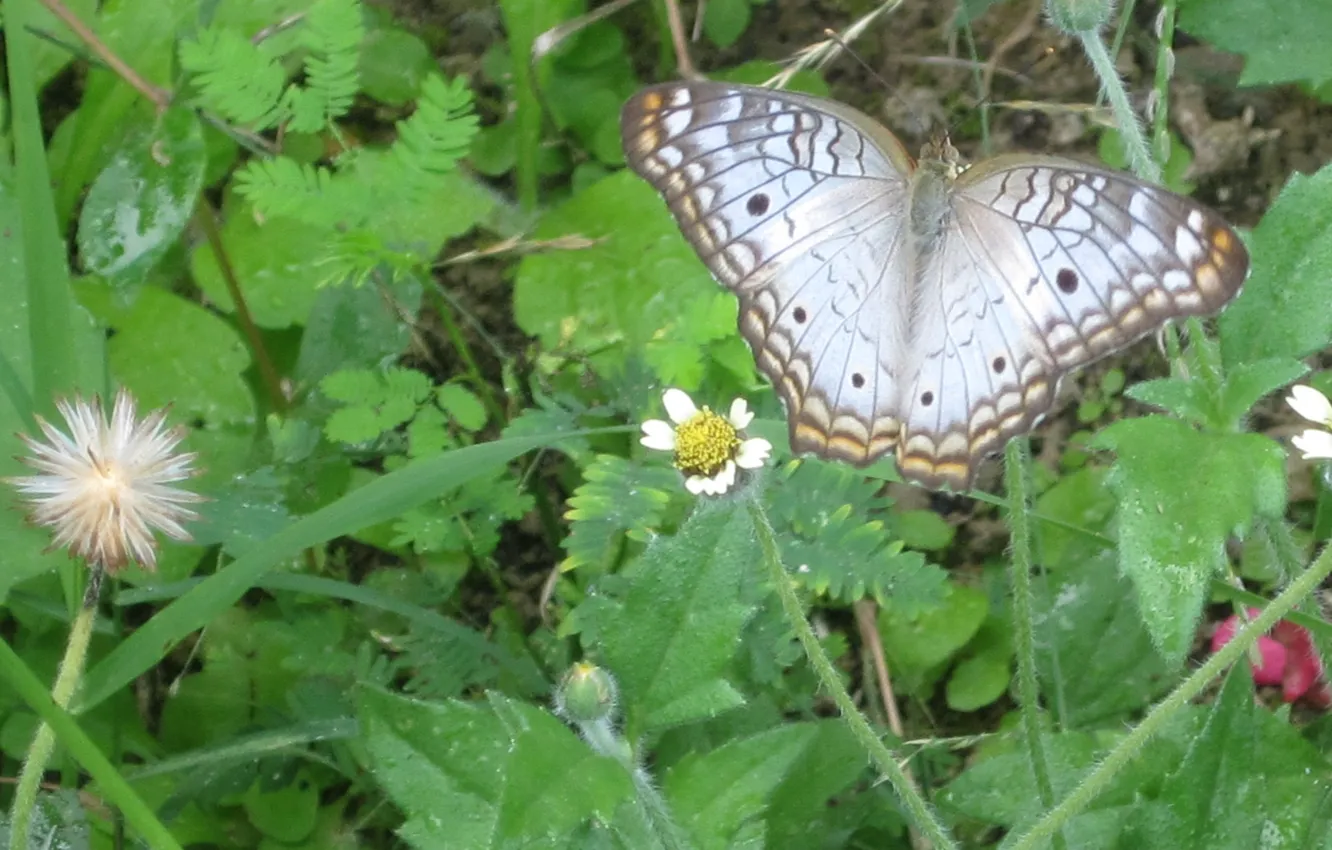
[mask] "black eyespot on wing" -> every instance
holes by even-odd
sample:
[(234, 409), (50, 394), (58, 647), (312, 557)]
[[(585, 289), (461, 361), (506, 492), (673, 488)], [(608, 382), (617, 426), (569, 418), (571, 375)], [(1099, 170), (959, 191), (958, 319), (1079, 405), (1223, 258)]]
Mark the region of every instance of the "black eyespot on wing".
[(996, 356), (992, 362), (992, 368), (996, 374), (1000, 374), (1004, 372), (1006, 368), (1006, 359), (1002, 356)]
[(921, 405), (928, 407), (934, 402), (934, 393), (927, 391), (921, 395)]
[(796, 307), (792, 313), (794, 320), (798, 323), (803, 324), (807, 319), (807, 314), (803, 307)]
[(859, 373), (854, 373), (851, 377), (851, 382), (854, 388), (858, 389), (863, 387), (865, 383), (865, 380), (863, 375)]
[(1061, 291), (1066, 294), (1072, 294), (1077, 290), (1079, 283), (1079, 279), (1077, 274), (1074, 270), (1067, 268), (1060, 268), (1056, 275), (1056, 284)]
[(770, 204), (770, 200), (768, 195), (764, 193), (756, 193), (748, 198), (746, 205), (747, 211), (753, 216), (759, 216), (764, 214), (768, 211)]

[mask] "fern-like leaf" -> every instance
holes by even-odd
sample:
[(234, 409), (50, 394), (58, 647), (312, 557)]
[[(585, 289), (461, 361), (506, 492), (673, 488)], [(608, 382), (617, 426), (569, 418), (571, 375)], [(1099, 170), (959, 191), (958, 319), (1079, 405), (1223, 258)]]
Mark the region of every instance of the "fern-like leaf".
[(881, 601), (891, 595), (895, 604), (910, 608), (934, 605), (942, 598), (946, 576), (938, 567), (927, 563), (921, 554), (905, 550), (902, 541), (892, 539), (881, 520), (870, 518), (873, 513), (886, 511), (891, 501), (879, 495), (881, 483), (869, 480), (839, 465), (807, 459), (790, 463), (767, 491), (769, 511), (786, 563), (795, 569), (794, 576), (809, 589), (848, 603), (870, 596)]
[(568, 555), (562, 565), (563, 571), (585, 566), (600, 570), (608, 569), (624, 538), (645, 542), (651, 530), (660, 523), (670, 500), (670, 493), (679, 487), (679, 474), (670, 468), (641, 466), (619, 456), (599, 454), (584, 472), (585, 480), (569, 500), (570, 508), (565, 516), (572, 524), (564, 543)]
[(365, 36), (361, 6), (358, 0), (320, 0), (308, 11), (303, 32), (302, 43), (310, 52), (305, 62), (306, 84), (303, 88), (290, 88), (285, 103), (289, 110), (289, 129), (298, 132), (318, 132), (348, 112), (359, 87), (359, 61), (361, 44)]
[(431, 174), (443, 174), (453, 171), (458, 160), (465, 156), (478, 129), (478, 120), (473, 111), (473, 96), (462, 77), (446, 83), (440, 76), (431, 75), (423, 81), (416, 110), (411, 117), (397, 124), (398, 139), (391, 149), (408, 172)]
[(181, 41), (179, 52), (181, 65), (189, 73), (198, 93), (196, 103), (234, 123), (258, 130), (265, 129), (277, 123), (286, 75), (274, 57), (268, 55), (237, 32), (229, 29), (209, 29), (199, 32), (197, 39)]

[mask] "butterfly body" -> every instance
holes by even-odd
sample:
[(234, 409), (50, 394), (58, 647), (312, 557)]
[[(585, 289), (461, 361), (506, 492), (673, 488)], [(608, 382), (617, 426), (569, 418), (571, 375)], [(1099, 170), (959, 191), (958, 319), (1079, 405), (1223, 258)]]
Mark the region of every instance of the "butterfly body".
[(1051, 406), (1061, 376), (1143, 336), (1173, 317), (1213, 313), (1237, 293), (1249, 267), (1244, 246), (1222, 219), (1193, 201), (1110, 170), (1052, 157), (1004, 155), (963, 170), (948, 143), (929, 145), (917, 164), (888, 130), (848, 107), (818, 98), (726, 83), (690, 82), (650, 87), (629, 100), (621, 117), (628, 164), (661, 192), (687, 239), (717, 279), (739, 296), (739, 329), (786, 404), (792, 449), (867, 464), (892, 450), (902, 474), (932, 487), (969, 485), (980, 459), (1032, 427)]

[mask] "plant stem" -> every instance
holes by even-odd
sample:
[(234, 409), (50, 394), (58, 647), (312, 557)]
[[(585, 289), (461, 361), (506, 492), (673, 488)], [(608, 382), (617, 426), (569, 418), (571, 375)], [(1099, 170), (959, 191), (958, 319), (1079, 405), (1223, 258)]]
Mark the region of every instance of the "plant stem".
[(1089, 30), (1077, 34), (1111, 108), (1132, 170), (1142, 179), (1156, 184), (1160, 181), (1161, 171), (1151, 155), (1139, 120), (1130, 103), (1124, 85), (1098, 32)]
[(154, 103), (159, 111), (164, 110), (169, 106), (171, 96), (169, 92), (148, 82), (141, 77), (125, 62), (102, 42), (93, 31), (59, 0), (41, 0), (42, 4), (56, 17), (62, 21), (91, 51), (118, 75), (146, 98)]
[(852, 732), (883, 775), (893, 787), (905, 808), (909, 820), (932, 843), (935, 850), (957, 847), (927, 801), (855, 705), (807, 620), (794, 586), (782, 564), (773, 530), (757, 494), (751, 491), (749, 507), (770, 579), (778, 593), (784, 612), (823, 688), (833, 699)]
[[(1027, 514), (1029, 497), (1028, 493), (1026, 440), (1020, 438), (1008, 441), (1005, 451), (1005, 477), (1009, 501), (1008, 518), (1012, 553), (1010, 558), (1016, 657), (1018, 669), (1018, 699), (1029, 760), (1043, 811), (1054, 807), (1055, 797), (1042, 739), (1036, 667), (1031, 575), (1032, 563), (1030, 522)], [(1066, 847), (1063, 834), (1059, 833), (1054, 836), (1054, 846), (1059, 850)]]
[(1142, 721), (1113, 749), (1057, 807), (1050, 811), (1026, 833), (1009, 845), (1009, 850), (1031, 850), (1053, 835), (1074, 816), (1085, 809), (1111, 782), (1119, 771), (1140, 754), (1145, 744), (1165, 727), (1168, 721), (1232, 664), (1244, 657), (1250, 647), (1303, 599), (1315, 590), (1332, 571), (1332, 545), (1328, 545), (1311, 566), (1236, 634), (1235, 638), (1218, 651), (1146, 715)]
[[(55, 704), (62, 709), (66, 708), (82, 677), (95, 619), (102, 575), (102, 569), (93, 567), (81, 606), (71, 626), (65, 653), (61, 661), (51, 695)], [(38, 728), (18, 778), (11, 815), (10, 847), (23, 848), (28, 846), (29, 824), (43, 775), (54, 748), (55, 738), (52, 728), (44, 721)]]

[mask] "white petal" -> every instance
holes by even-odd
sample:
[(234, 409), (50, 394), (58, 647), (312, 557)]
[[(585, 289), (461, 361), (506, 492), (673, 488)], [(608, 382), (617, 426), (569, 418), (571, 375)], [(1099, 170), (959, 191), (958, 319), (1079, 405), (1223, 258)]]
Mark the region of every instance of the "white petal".
[(1326, 396), (1312, 387), (1305, 385), (1298, 385), (1291, 388), (1291, 393), (1287, 398), (1287, 402), (1295, 411), (1308, 420), (1326, 425), (1332, 425), (1332, 404)]
[(734, 461), (728, 460), (722, 470), (712, 478), (713, 492), (717, 495), (721, 495), (727, 492), (735, 483), (737, 472), (737, 467)]
[(742, 468), (753, 469), (763, 466), (770, 454), (772, 447), (768, 440), (761, 438), (751, 438), (743, 441), (738, 449), (735, 459), (735, 464)]
[(662, 420), (648, 420), (642, 423), (643, 434), (640, 443), (650, 449), (665, 451), (673, 451), (675, 447), (675, 432), (671, 424)]
[(706, 493), (709, 487), (710, 479), (700, 476), (687, 476), (685, 482), (686, 489), (693, 495), (700, 495)]
[(698, 409), (688, 394), (678, 388), (672, 388), (665, 391), (663, 395), (663, 402), (668, 415), (674, 423), (681, 424), (687, 421), (697, 413)]
[(754, 418), (754, 414), (748, 410), (746, 399), (741, 398), (737, 398), (733, 402), (730, 408), (728, 419), (733, 427), (738, 430), (742, 430), (750, 424)]
[(1309, 429), (1294, 437), (1292, 442), (1296, 449), (1301, 451), (1305, 459), (1332, 459), (1332, 433), (1314, 429)]

